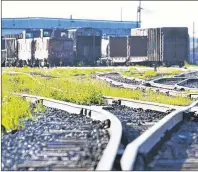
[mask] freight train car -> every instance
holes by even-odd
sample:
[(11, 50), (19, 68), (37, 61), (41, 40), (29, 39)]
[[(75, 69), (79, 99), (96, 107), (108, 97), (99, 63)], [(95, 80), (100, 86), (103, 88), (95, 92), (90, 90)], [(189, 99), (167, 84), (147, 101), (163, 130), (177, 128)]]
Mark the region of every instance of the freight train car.
[(138, 63), (143, 64), (148, 61), (147, 52), (147, 36), (128, 36), (127, 39), (127, 59), (126, 63), (129, 64), (134, 64), (138, 62)]
[(5, 41), (4, 37), (1, 37), (1, 65), (4, 66), (5, 66), (5, 62), (7, 57), (7, 52), (5, 48)]
[(132, 29), (131, 31), (131, 35), (134, 36), (147, 36), (148, 41), (147, 44), (147, 56), (148, 60), (147, 64), (157, 63), (159, 64), (163, 64), (167, 66), (176, 65), (182, 66), (184, 65), (184, 61), (188, 61), (189, 47), (189, 41), (188, 28), (186, 27), (163, 27), (161, 28), (138, 29)]
[(29, 29), (24, 31), (23, 32), (23, 33), (19, 35), (6, 35), (5, 42), (5, 47), (7, 54), (6, 62), (6, 66), (20, 66), (20, 67), (25, 65), (30, 66), (48, 66), (73, 65), (73, 40), (70, 38), (68, 38), (68, 31), (65, 29)]
[(107, 59), (111, 59), (111, 65), (124, 65), (126, 63), (127, 55), (127, 37), (113, 37), (111, 36), (106, 39), (102, 39), (102, 57)]
[(13, 65), (12, 66), (16, 65), (15, 62), (17, 61), (18, 57), (18, 43), (17, 45), (18, 39), (19, 39), (21, 35), (17, 34), (8, 34), (10, 35), (6, 35), (4, 36), (5, 44), (5, 51), (4, 49), (3, 55), (5, 59), (5, 66), (9, 66)]
[(28, 29), (22, 32), (24, 33), (20, 34), (22, 35), (18, 40), (18, 58), (16, 64), (18, 66), (23, 66), (25, 65), (32, 66), (34, 61), (34, 55), (35, 51), (34, 46), (35, 42), (34, 39), (39, 38), (40, 38), (40, 30), (38, 29)]
[(72, 65), (74, 64), (73, 53), (73, 40), (70, 38), (68, 38), (68, 30), (66, 29), (41, 29), (40, 32), (40, 37), (34, 39), (34, 45), (31, 47), (33, 48), (35, 53), (34, 52), (33, 59), (41, 66), (49, 66), (47, 65), (53, 66), (57, 66), (64, 65), (62, 66)]
[(72, 29), (69, 29), (68, 32), (68, 37), (73, 39), (73, 48), (75, 59), (75, 64), (84, 63), (82, 64), (89, 65), (96, 65), (97, 60), (101, 57), (101, 44), (102, 32), (100, 29), (90, 28), (76, 28)]

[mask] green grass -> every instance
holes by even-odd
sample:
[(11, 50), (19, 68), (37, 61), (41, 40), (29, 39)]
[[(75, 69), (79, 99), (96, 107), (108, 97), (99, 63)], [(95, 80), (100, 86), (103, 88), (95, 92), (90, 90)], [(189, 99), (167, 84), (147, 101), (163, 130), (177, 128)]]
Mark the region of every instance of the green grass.
[[(12, 92), (16, 92), (29, 94), (36, 95), (79, 104), (101, 104), (103, 100), (102, 96), (109, 96), (127, 98), (132, 98), (132, 99), (156, 102), (173, 105), (187, 105), (192, 102), (189, 98), (177, 97), (169, 97), (165, 95), (160, 93), (156, 93), (152, 91), (147, 91), (144, 93), (140, 90), (133, 90), (121, 88), (116, 88), (112, 87), (104, 81), (97, 80), (92, 78), (92, 74), (96, 71), (103, 72), (105, 71), (100, 69), (59, 69), (40, 69), (20, 68), (22, 69), (14, 68), (5, 70), (10, 71), (14, 71), (23, 72), (27, 74), (17, 74), (13, 75), (6, 73), (2, 73), (2, 96), (3, 100), (2, 109), (2, 123), (5, 127), (8, 130), (20, 128), (22, 124), (19, 122), (21, 118), (32, 118), (30, 108), (30, 103), (19, 97), (17, 97), (11, 94)], [(57, 78), (46, 78), (35, 75), (36, 76), (26, 75), (31, 72), (37, 72), (41, 74), (53, 76), (59, 77)], [(40, 104), (33, 110), (36, 112), (41, 111), (45, 111), (45, 108)], [(153, 72), (147, 72), (145, 75), (149, 76), (154, 75)], [(108, 72), (111, 70), (104, 70)], [(130, 69), (131, 71), (134, 69)]]
[(198, 65), (193, 64), (189, 64), (189, 63), (185, 61), (184, 65), (186, 68), (193, 67), (198, 67)]
[(12, 95), (8, 95), (3, 97), (2, 108), (2, 124), (6, 129), (7, 131), (20, 128), (21, 126), (22, 128), (22, 124), (20, 121), (20, 119), (24, 119), (32, 118), (32, 116), (30, 110), (30, 103), (19, 97), (17, 97)]
[(121, 72), (124, 76), (137, 78), (142, 79), (149, 79), (153, 77), (160, 76), (162, 75), (166, 77), (169, 76), (171, 76), (183, 73), (183, 71), (179, 69), (174, 69), (162, 68), (158, 68), (158, 70), (156, 71), (148, 69), (144, 70), (138, 70), (138, 69), (134, 67), (130, 67), (129, 70), (130, 71), (126, 71), (122, 70)]

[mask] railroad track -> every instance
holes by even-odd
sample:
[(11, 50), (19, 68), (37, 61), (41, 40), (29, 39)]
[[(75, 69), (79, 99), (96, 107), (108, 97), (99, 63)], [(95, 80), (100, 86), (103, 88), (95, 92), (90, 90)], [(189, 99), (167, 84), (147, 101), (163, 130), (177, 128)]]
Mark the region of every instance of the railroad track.
[[(103, 108), (103, 109), (107, 110), (112, 113), (118, 117), (122, 124), (122, 128), (123, 130), (121, 144), (123, 149), (125, 149), (127, 145), (131, 142), (132, 142), (144, 133), (144, 132), (157, 123), (167, 115), (173, 111), (180, 107), (176, 106), (147, 102), (134, 100), (121, 98), (111, 97), (105, 97), (107, 96), (103, 97), (105, 104), (106, 104), (110, 105)], [(118, 151), (118, 156), (116, 160), (117, 164), (119, 163), (120, 165), (120, 159), (123, 155), (123, 151), (119, 152)]]
[(186, 90), (190, 90), (191, 92), (195, 91), (198, 92), (198, 78), (191, 78), (189, 79), (189, 78), (176, 84), (176, 87), (180, 89)]
[(122, 170), (156, 170), (160, 171), (175, 170), (175, 171), (182, 170), (198, 170), (198, 165), (197, 167), (198, 160), (197, 156), (198, 134), (198, 118), (196, 114), (198, 114), (198, 100), (189, 106), (178, 109), (172, 112), (147, 130), (134, 141), (127, 145), (121, 160), (121, 166)]
[(198, 71), (194, 71), (192, 72), (188, 72), (177, 75), (173, 76), (176, 77), (183, 77), (190, 78), (194, 78), (198, 77)]
[[(166, 131), (173, 128), (184, 119), (186, 112), (191, 110), (193, 115), (197, 109), (198, 101), (187, 107), (181, 107), (141, 101), (111, 97), (102, 97), (108, 106), (83, 106), (42, 97), (23, 94), (14, 94), (23, 97), (35, 104), (41, 102), (48, 110), (44, 113), (37, 113), (38, 122), (28, 121), (24, 130), (17, 132), (9, 138), (9, 136), (5, 136), (2, 140), (4, 144), (2, 147), (3, 153), (3, 169), (8, 170), (59, 170), (69, 171), (90, 170), (117, 170), (120, 168), (123, 170), (152, 170), (153, 164), (158, 164), (154, 156), (153, 149), (156, 150), (156, 145), (162, 144), (166, 144), (162, 138), (166, 135)], [(154, 158), (152, 162), (145, 161), (145, 159), (151, 159), (150, 157)], [(23, 144), (26, 150), (16, 148), (21, 148)], [(8, 162), (4, 162), (7, 157)], [(14, 166), (12, 162), (17, 162)]]
[(122, 83), (134, 85), (138, 85), (142, 84), (143, 80), (132, 78), (130, 79), (126, 77), (121, 76), (121, 74), (116, 72), (114, 73), (107, 73), (99, 75), (102, 76), (111, 80), (116, 81)]
[(149, 82), (149, 83), (152, 87), (156, 87), (161, 88), (172, 90), (176, 89), (176, 84), (180, 82), (185, 80), (187, 78), (183, 77), (184, 78), (180, 77), (171, 77), (169, 78), (163, 78), (155, 79)]
[(125, 146), (141, 135), (141, 134), (160, 120), (173, 111), (181, 107), (177, 106), (167, 105), (156, 103), (147, 102), (121, 98), (109, 97), (104, 96), (103, 98), (105, 102), (105, 104), (108, 104), (108, 106), (102, 108), (112, 113), (118, 117), (122, 123), (124, 142), (123, 145)]
[[(125, 79), (123, 79), (122, 82), (117, 82), (119, 81), (115, 80), (112, 79), (113, 77), (111, 79), (104, 76), (107, 74), (105, 74), (97, 73), (99, 74), (95, 77), (101, 80), (105, 81), (111, 85), (116, 87), (132, 89), (133, 90), (141, 89), (143, 91), (148, 90), (152, 90), (152, 91), (161, 93), (167, 95), (175, 97), (176, 96), (188, 97), (194, 100), (197, 100), (198, 98), (198, 94), (196, 93), (187, 93), (179, 91), (173, 90), (178, 86), (170, 86), (163, 84), (155, 83), (152, 81), (148, 81), (133, 79), (134, 81), (135, 85), (131, 84), (125, 83)], [(111, 73), (108, 73), (108, 75), (111, 75)], [(119, 75), (119, 73), (116, 73), (116, 75)], [(129, 80), (129, 78), (126, 79)], [(135, 83), (140, 83), (138, 84)], [(121, 77), (120, 75), (119, 77)]]
[(46, 98), (22, 94), (15, 94), (25, 98), (33, 103), (41, 102), (47, 109), (45, 113), (36, 114), (38, 121), (34, 122), (35, 121), (28, 120), (24, 129), (16, 132), (14, 135), (6, 135), (2, 137), (3, 146), (2, 144), (3, 151), (2, 166), (4, 170), (57, 170), (71, 171), (86, 170), (111, 170), (118, 151), (122, 133), (122, 127), (120, 121), (112, 114), (103, 110), (99, 107), (94, 107), (82, 106)]

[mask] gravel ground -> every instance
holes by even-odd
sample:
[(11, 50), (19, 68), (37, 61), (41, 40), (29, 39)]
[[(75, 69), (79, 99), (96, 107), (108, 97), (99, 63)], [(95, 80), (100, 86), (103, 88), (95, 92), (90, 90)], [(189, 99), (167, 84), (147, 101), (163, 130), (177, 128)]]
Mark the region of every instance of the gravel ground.
[(183, 80), (185, 79), (179, 78), (171, 78), (169, 79), (165, 79), (157, 81), (154, 82), (157, 83), (167, 85), (174, 85), (182, 81)]
[(128, 79), (123, 77), (119, 74), (115, 74), (114, 73), (110, 74), (102, 74), (101, 76), (111, 79), (118, 82), (129, 84), (135, 85), (139, 85), (143, 82), (139, 81), (138, 81), (134, 79)]
[(157, 155), (153, 158), (155, 159), (149, 164), (147, 171), (148, 170), (155, 171), (153, 170), (161, 171), (165, 171), (172, 170), (176, 171), (183, 170), (192, 170), (197, 171), (198, 169), (198, 122), (192, 121), (184, 121), (184, 122), (179, 129), (179, 130), (172, 135), (171, 139), (164, 143), (161, 148)]
[(198, 90), (198, 79), (196, 80), (191, 80), (186, 83), (182, 84), (182, 86), (192, 88), (197, 88)]
[(132, 108), (125, 106), (121, 105), (112, 105), (114, 106), (104, 107), (104, 109), (109, 111), (115, 115), (121, 120), (123, 128), (123, 132), (126, 136), (126, 143), (130, 143), (131, 142), (144, 132), (146, 130), (152, 126), (154, 125), (154, 123), (158, 121), (168, 114), (169, 113), (160, 112), (149, 110), (138, 109)]
[(25, 122), (25, 127), (14, 134), (7, 134), (2, 137), (2, 170), (32, 170), (36, 171), (41, 170), (65, 170), (70, 171), (70, 168), (74, 170), (78, 170), (78, 168), (82, 168), (94, 170), (96, 166), (101, 157), (102, 153), (106, 146), (109, 140), (109, 136), (107, 131), (104, 127), (103, 123), (81, 115), (71, 114), (67, 113), (67, 112), (50, 108), (47, 108), (46, 112), (42, 113), (35, 113), (36, 118), (37, 116), (37, 121), (29, 120)]

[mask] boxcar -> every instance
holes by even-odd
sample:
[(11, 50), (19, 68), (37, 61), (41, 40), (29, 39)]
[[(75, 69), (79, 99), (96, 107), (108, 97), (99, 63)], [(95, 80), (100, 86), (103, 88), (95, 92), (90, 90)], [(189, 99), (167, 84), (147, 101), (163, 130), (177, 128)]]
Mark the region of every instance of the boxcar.
[(188, 28), (186, 27), (161, 27), (163, 28), (158, 28), (138, 29), (132, 29), (131, 31), (131, 35), (142, 36), (147, 36), (148, 41), (147, 44), (147, 51), (148, 63), (151, 63), (156, 62), (160, 64), (165, 64), (166, 66), (177, 65), (182, 66), (184, 65), (184, 61), (188, 61), (189, 47), (189, 41)]
[(69, 29), (68, 32), (68, 37), (73, 39), (73, 49), (74, 53), (75, 63), (76, 64), (82, 63), (86, 65), (96, 65), (97, 60), (101, 57), (101, 42), (102, 32), (100, 29), (90, 28), (76, 28), (72, 29)]

